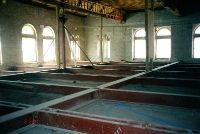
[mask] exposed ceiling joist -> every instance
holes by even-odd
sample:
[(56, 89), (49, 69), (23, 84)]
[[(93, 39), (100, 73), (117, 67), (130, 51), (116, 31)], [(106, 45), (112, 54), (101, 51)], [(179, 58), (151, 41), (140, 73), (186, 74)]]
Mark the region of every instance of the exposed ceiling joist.
[(58, 5), (60, 5), (64, 6), (66, 11), (72, 13), (83, 15), (93, 14), (100, 15), (104, 17), (109, 18), (116, 20), (124, 21), (124, 11), (120, 9), (114, 8), (111, 6), (106, 5), (99, 3), (86, 0), (28, 0), (30, 1), (24, 0), (15, 0), (18, 1), (23, 2), (31, 4), (44, 6), (48, 8), (54, 8)]

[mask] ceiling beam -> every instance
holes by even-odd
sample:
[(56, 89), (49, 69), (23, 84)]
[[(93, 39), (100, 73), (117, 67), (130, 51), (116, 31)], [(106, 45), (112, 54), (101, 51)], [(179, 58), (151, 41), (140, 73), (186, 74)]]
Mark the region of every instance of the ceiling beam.
[(29, 0), (31, 1), (23, 0), (16, 0), (24, 3), (28, 3), (34, 5), (40, 6), (48, 8), (54, 8), (57, 6), (55, 5), (60, 5), (64, 6), (66, 11), (72, 13), (83, 15), (93, 14), (97, 15), (101, 15), (103, 17), (112, 19), (121, 21), (125, 21), (124, 19), (125, 11), (124, 11), (120, 9), (114, 8), (110, 6), (104, 5), (99, 3), (86, 0)]

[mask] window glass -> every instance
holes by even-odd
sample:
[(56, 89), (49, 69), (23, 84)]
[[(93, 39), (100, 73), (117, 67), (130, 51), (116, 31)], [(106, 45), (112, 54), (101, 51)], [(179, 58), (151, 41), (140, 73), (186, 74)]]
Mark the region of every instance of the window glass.
[(196, 37), (195, 39), (194, 37), (194, 58), (200, 58), (200, 37)]
[(51, 62), (56, 60), (55, 47), (55, 43), (54, 32), (52, 28), (50, 27), (45, 27), (43, 30), (43, 34), (42, 32), (43, 38), (43, 58), (44, 62)]
[(146, 40), (145, 38), (146, 34), (144, 29), (141, 29), (137, 31), (136, 32), (134, 36), (134, 42), (133, 47), (134, 45), (133, 50), (133, 58), (139, 59), (143, 59), (146, 58)]
[[(36, 62), (37, 60), (37, 53), (36, 49), (37, 51), (36, 44), (36, 35), (35, 30), (33, 26), (29, 24), (27, 24), (23, 26), (22, 31), (22, 48), (23, 62)], [(28, 35), (30, 36), (27, 36)]]
[(53, 29), (52, 29), (49, 27), (45, 27), (43, 30), (43, 36), (45, 36), (54, 37), (54, 33)]
[(146, 40), (135, 40), (135, 58), (146, 58)]
[(164, 28), (160, 29), (157, 33), (157, 36), (166, 36), (171, 35), (171, 33), (168, 29)]
[(195, 30), (195, 34), (200, 34), (200, 26)]
[(23, 58), (23, 62), (35, 62), (36, 60), (36, 47), (35, 43), (36, 45), (36, 40), (33, 38), (22, 38), (22, 46)]
[(143, 29), (138, 30), (135, 34), (135, 37), (145, 37), (146, 35), (145, 34), (145, 30)]
[(34, 31), (33, 27), (30, 25), (28, 24), (24, 26), (22, 30), (22, 34), (34, 35), (35, 34)]
[(169, 29), (165, 28), (160, 28), (157, 33), (156, 36), (156, 58), (171, 58), (171, 33)]

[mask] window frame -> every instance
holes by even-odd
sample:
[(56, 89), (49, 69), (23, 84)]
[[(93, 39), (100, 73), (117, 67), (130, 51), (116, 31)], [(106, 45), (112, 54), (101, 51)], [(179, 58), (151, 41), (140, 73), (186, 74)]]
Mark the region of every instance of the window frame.
[[(42, 31), (42, 50), (43, 62), (46, 63), (52, 63), (56, 62), (56, 50), (55, 37), (55, 33), (52, 27), (48, 26), (45, 26)], [(44, 59), (45, 55), (43, 55), (47, 53), (44, 53), (44, 40), (51, 40), (51, 44), (49, 45), (54, 45), (54, 56), (55, 58), (53, 60), (47, 61), (44, 60), (45, 58)], [(53, 35), (51, 36), (45, 36), (43, 33), (45, 29), (46, 28), (50, 29)]]
[(0, 65), (2, 65), (3, 64), (2, 59), (2, 40), (1, 31), (1, 27), (0, 29)]
[[(145, 58), (136, 58), (136, 54), (135, 56), (136, 52), (135, 48), (136, 44), (136, 40), (144, 40), (145, 42), (145, 48), (146, 46), (146, 33), (145, 28), (136, 28), (138, 29), (133, 29), (133, 34), (132, 35), (133, 39), (132, 44), (132, 59), (135, 60), (145, 60), (146, 58), (146, 48), (145, 51)], [(136, 37), (137, 32), (141, 30), (144, 30), (145, 34), (145, 36), (143, 37)]]
[(200, 57), (195, 58), (194, 55), (195, 55), (194, 52), (195, 52), (194, 49), (194, 44), (195, 46), (194, 42), (195, 38), (199, 38), (198, 37), (200, 38), (200, 34), (197, 34), (195, 33), (198, 28), (200, 28), (200, 24), (196, 24), (193, 29), (193, 32), (192, 37), (193, 35), (192, 40), (192, 58), (195, 59), (200, 59)]
[[(172, 43), (171, 36), (172, 38), (171, 34), (172, 34), (171, 30), (171, 26), (162, 26), (160, 27), (155, 27), (155, 43), (154, 47), (155, 53), (155, 60), (170, 60), (171, 58), (171, 52), (170, 53), (170, 57), (168, 58), (158, 58), (157, 55), (157, 48), (158, 42), (157, 44), (158, 39), (170, 39), (170, 52), (171, 50), (172, 51), (171, 47), (172, 49)], [(170, 31), (170, 35), (157, 35), (158, 33), (161, 29), (166, 29)]]
[[(22, 39), (21, 37), (22, 41), (21, 39), (22, 54), (22, 60), (23, 64), (36, 63), (38, 62), (38, 56), (37, 41), (37, 33), (35, 28), (32, 24), (28, 23), (26, 24), (24, 24), (21, 30)], [(23, 46), (23, 41), (22, 43), (23, 38), (30, 38), (35, 40), (35, 57), (36, 55), (35, 60), (36, 61), (24, 61)], [(29, 34), (25, 34), (22, 32), (24, 27), (27, 26), (31, 27), (32, 31), (33, 29), (34, 34), (33, 35)]]

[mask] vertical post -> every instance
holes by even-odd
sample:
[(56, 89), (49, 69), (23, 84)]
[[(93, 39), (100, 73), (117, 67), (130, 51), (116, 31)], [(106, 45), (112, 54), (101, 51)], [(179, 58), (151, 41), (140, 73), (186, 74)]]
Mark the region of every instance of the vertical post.
[(62, 28), (61, 26), (62, 32), (62, 43), (63, 57), (63, 68), (66, 68), (66, 54), (65, 41), (65, 30), (64, 29), (65, 21), (62, 21)]
[(57, 27), (56, 40), (57, 44), (56, 42), (57, 46), (56, 44), (56, 56), (57, 54), (56, 58), (57, 60), (56, 59), (57, 63), (57, 68), (61, 69), (60, 68), (60, 39), (59, 41), (60, 33), (60, 27), (59, 22), (60, 24), (59, 17), (59, 7), (57, 4), (56, 9), (56, 23)]
[(66, 20), (65, 14), (64, 11), (64, 6), (62, 5), (58, 5), (58, 33), (59, 49), (59, 54), (60, 52), (59, 56), (60, 54), (59, 58), (60, 58), (59, 62), (62, 61), (63, 67), (64, 68), (66, 68), (66, 54), (65, 50), (66, 52), (65, 43), (65, 32), (64, 27)]
[(154, 10), (153, 12), (154, 6), (154, 0), (145, 0), (145, 23), (146, 39), (146, 72), (148, 72), (152, 70), (152, 63), (151, 63), (154, 57)]
[(103, 30), (103, 20), (102, 15), (100, 20), (101, 20), (100, 24), (101, 22), (100, 27), (100, 53), (101, 63), (103, 63), (103, 36), (102, 38)]

